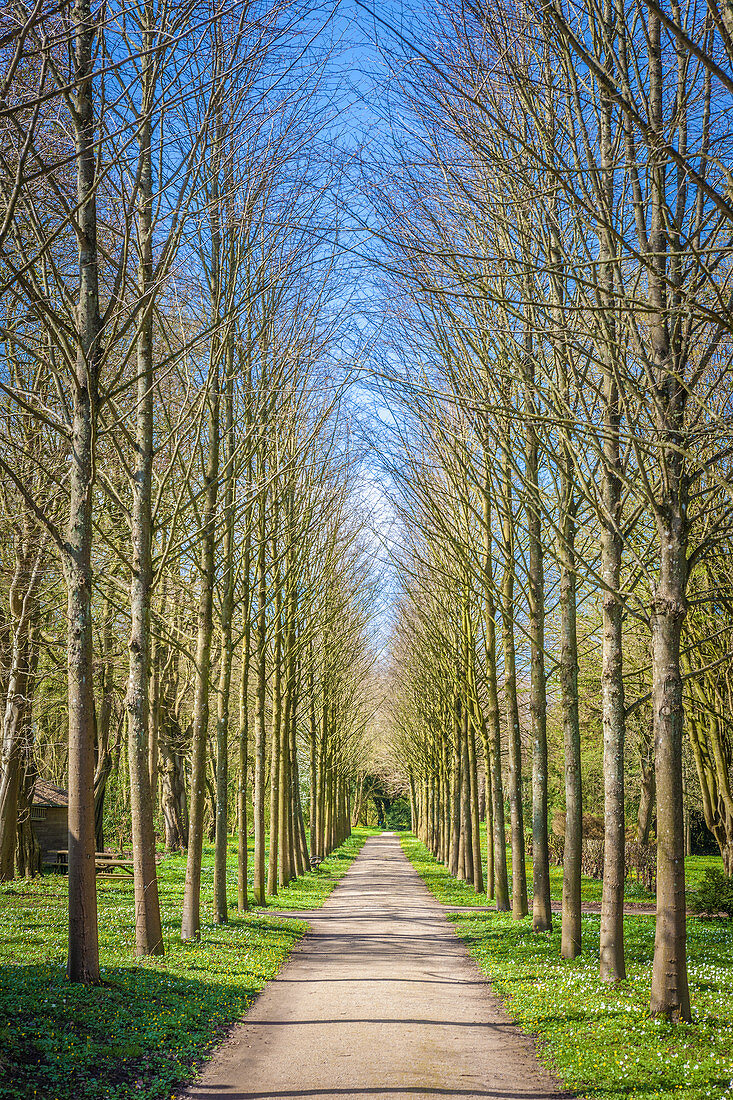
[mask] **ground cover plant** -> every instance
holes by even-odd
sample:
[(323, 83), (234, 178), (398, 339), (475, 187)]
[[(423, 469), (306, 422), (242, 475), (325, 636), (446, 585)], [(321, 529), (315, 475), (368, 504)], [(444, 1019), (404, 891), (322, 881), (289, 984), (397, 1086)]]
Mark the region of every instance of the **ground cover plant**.
[[(624, 923), (628, 980), (614, 987), (601, 983), (598, 976), (600, 917), (595, 914), (582, 916), (583, 954), (572, 962), (561, 960), (559, 919), (550, 933), (532, 933), (530, 917), (515, 922), (510, 914), (457, 912), (448, 915), (514, 1020), (526, 1031), (539, 1037), (538, 1048), (543, 1061), (569, 1087), (590, 1100), (667, 1100), (673, 1096), (685, 1100), (711, 1100), (733, 1094), (733, 927), (729, 921), (688, 919), (689, 973), (693, 1022), (673, 1025), (651, 1017), (648, 1009), (654, 941), (654, 917), (629, 915)], [(474, 906), (476, 897), (470, 885), (456, 881), (414, 836), (402, 837), (402, 848), (431, 891), (444, 904)], [(690, 861), (691, 885), (696, 885), (704, 867), (715, 862), (714, 857), (696, 857)]]
[[(65, 977), (67, 926), (67, 882), (61, 875), (11, 883), (1, 889), (2, 931), (0, 939), (0, 1097), (4, 1100), (102, 1100), (122, 1100), (129, 1097), (168, 1100), (177, 1084), (190, 1077), (197, 1063), (227, 1026), (241, 1017), (266, 982), (273, 978), (307, 927), (307, 922), (271, 915), (261, 908), (239, 918), (233, 910), (228, 925), (213, 924), (213, 849), (205, 849), (202, 883), (202, 935), (199, 943), (182, 943), (178, 934), (185, 870), (185, 854), (170, 855), (158, 866), (166, 953), (163, 957), (136, 958), (132, 885), (106, 881), (99, 884), (101, 987), (70, 984)], [(360, 828), (315, 871), (306, 874), (271, 900), (282, 909), (308, 909), (320, 906), (356, 856), (369, 831)], [(230, 864), (236, 890), (236, 863), (233, 855)]]

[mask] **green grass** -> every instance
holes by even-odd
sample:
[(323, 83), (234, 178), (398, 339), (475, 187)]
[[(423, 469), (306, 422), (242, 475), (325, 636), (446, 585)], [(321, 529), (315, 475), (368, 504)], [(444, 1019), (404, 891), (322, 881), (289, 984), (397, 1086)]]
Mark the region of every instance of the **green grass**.
[[(710, 1100), (733, 1095), (733, 927), (732, 922), (688, 920), (689, 971), (694, 1023), (674, 1026), (651, 1018), (648, 1011), (654, 932), (654, 918), (638, 916), (624, 920), (628, 980), (617, 987), (604, 986), (598, 979), (600, 917), (595, 915), (583, 916), (583, 957), (570, 963), (560, 959), (559, 917), (552, 934), (533, 934), (529, 918), (515, 923), (509, 914), (449, 914), (470, 951), (521, 1029), (538, 1036), (540, 1057), (568, 1087), (593, 1100), (666, 1100), (673, 1097), (685, 1100)], [(401, 838), (404, 850), (432, 893), (445, 904), (475, 904), (476, 895), (464, 883), (450, 885), (448, 873), (412, 835)], [(689, 872), (693, 886), (711, 860), (692, 856)]]
[[(213, 895), (213, 850), (205, 849), (202, 882), (202, 935), (199, 944), (183, 944), (178, 937), (185, 870), (185, 855), (168, 856), (158, 867), (166, 954), (162, 959), (137, 959), (134, 955), (134, 914), (132, 886), (101, 880), (98, 891), (102, 986), (93, 989), (69, 984), (64, 976), (67, 938), (66, 879), (56, 875), (9, 884), (0, 890), (0, 1097), (4, 1100), (120, 1100), (130, 1097), (167, 1100), (176, 1086), (191, 1077), (197, 1064), (228, 1025), (239, 1019), (268, 980), (274, 977), (308, 925), (303, 921), (269, 916), (263, 908), (239, 918), (236, 913), (236, 849), (232, 841), (229, 864), (230, 901), (235, 903), (227, 926), (215, 926), (211, 919)], [(352, 862), (371, 830), (360, 829), (321, 865), (272, 900), (279, 908), (308, 909), (320, 906)]]
[(723, 871), (723, 862), (721, 857), (717, 856), (688, 856), (685, 861), (685, 878), (687, 888), (696, 888), (700, 883), (705, 873), (708, 869), (717, 868)]

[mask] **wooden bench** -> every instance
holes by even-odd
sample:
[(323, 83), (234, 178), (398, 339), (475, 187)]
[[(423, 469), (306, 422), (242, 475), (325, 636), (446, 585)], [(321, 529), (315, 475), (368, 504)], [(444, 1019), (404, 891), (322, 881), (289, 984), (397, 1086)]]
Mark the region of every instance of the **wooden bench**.
[(309, 860), (311, 868), (315, 871), (317, 871), (323, 861), (323, 857), (312, 855)]

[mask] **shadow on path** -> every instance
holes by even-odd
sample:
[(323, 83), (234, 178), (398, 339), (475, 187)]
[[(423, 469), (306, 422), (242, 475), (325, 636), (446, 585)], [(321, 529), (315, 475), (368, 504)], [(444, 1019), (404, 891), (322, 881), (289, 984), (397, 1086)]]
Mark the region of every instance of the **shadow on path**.
[[(241, 1025), (237, 1025), (204, 1069), (201, 1079), (183, 1094), (188, 1100), (247, 1100), (383, 1096), (392, 1100), (422, 1097), (493, 1098), (497, 1100), (557, 1100), (565, 1094), (540, 1066), (532, 1042), (508, 1021), (445, 914), (406, 859), (393, 833), (371, 839), (321, 910), (291, 914), (311, 921), (312, 930), (294, 951), (281, 976), (267, 987)], [(291, 916), (287, 911), (271, 910), (269, 916)]]

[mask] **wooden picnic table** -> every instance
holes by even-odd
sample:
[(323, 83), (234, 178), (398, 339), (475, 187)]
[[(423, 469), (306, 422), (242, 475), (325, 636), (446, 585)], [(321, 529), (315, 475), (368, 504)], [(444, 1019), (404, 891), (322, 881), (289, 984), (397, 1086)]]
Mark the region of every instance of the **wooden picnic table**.
[[(113, 854), (106, 852), (95, 852), (95, 870), (98, 878), (111, 878), (124, 881), (131, 880), (133, 876), (133, 860), (117, 858)], [(68, 869), (68, 850), (50, 850), (47, 855), (56, 857), (55, 863), (50, 864)]]

